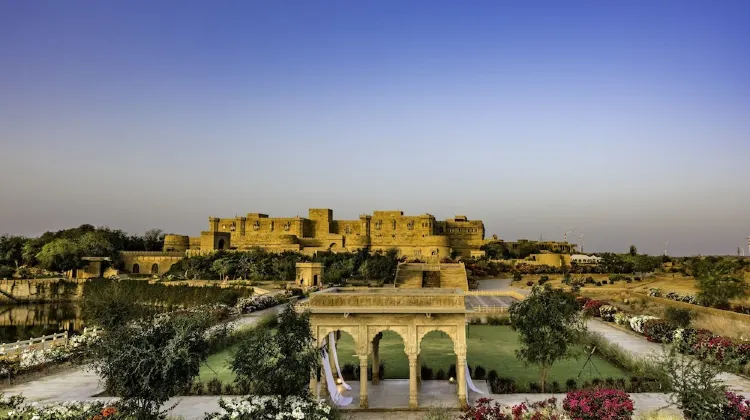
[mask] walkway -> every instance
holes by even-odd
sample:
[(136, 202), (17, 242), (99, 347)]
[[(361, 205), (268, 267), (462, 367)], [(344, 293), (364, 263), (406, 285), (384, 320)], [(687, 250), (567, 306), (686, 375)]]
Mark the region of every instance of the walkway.
[[(620, 346), (625, 350), (630, 352), (634, 355), (645, 359), (652, 358), (662, 353), (662, 346), (657, 343), (653, 343), (648, 341), (643, 337), (634, 333), (624, 331), (598, 319), (590, 319), (587, 324), (588, 330), (594, 332), (601, 334), (607, 340)], [(730, 373), (720, 373), (719, 378), (732, 390), (744, 393), (750, 393), (750, 380)]]
[(486, 290), (509, 291), (514, 291), (524, 295), (528, 295), (531, 290), (519, 288), (511, 286), (512, 280), (511, 278), (500, 278), (498, 279), (493, 279), (479, 280), (477, 290)]
[[(68, 400), (83, 400), (91, 398), (105, 391), (100, 385), (98, 375), (84, 367), (80, 367), (56, 373), (0, 390), (0, 391), (8, 396), (21, 394), (31, 401), (46, 402)], [(286, 305), (279, 305), (274, 307), (244, 315), (232, 322), (239, 327), (252, 326), (269, 314), (281, 311)]]

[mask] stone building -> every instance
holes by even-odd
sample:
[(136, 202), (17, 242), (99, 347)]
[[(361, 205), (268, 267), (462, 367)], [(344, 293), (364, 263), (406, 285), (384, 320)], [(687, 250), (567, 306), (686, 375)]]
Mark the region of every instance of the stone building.
[(228, 218), (209, 217), (209, 228), (196, 237), (180, 235), (166, 235), (163, 252), (154, 253), (134, 252), (122, 253), (126, 272), (159, 275), (165, 273), (171, 265), (185, 255), (194, 255), (224, 250), (247, 250), (257, 247), (273, 252), (293, 251), (311, 255), (319, 251), (350, 252), (367, 249), (373, 252), (395, 248), (404, 256), (415, 259), (434, 260), (450, 257), (453, 252), (464, 257), (483, 255), (479, 248), (484, 244), (485, 228), (481, 220), (470, 220), (465, 216), (459, 215), (447, 220), (437, 220), (433, 215), (405, 216), (402, 211), (374, 211), (372, 215), (364, 214), (355, 220), (335, 220), (331, 209), (310, 209), (307, 217), (270, 217), (266, 214), (252, 213), (240, 217)]

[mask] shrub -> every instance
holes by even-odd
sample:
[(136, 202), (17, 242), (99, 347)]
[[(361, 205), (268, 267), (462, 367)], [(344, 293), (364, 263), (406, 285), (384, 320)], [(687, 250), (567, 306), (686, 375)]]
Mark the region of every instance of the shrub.
[(566, 385), (566, 390), (569, 391), (576, 390), (577, 388), (577, 383), (576, 379), (571, 378), (567, 380), (566, 379), (565, 387)]
[(618, 308), (614, 306), (610, 305), (603, 305), (599, 308), (599, 312), (601, 317), (604, 321), (610, 322), (614, 322), (615, 315), (618, 311)]
[(605, 305), (605, 302), (597, 300), (590, 300), (586, 302), (583, 308), (584, 313), (589, 316), (599, 317), (600, 315), (599, 311), (601, 306)]
[(541, 276), (538, 282), (538, 284), (542, 285), (549, 281), (549, 276), (545, 275)]
[(528, 280), (526, 284), (529, 288), (530, 287), (534, 285), (534, 282), (530, 280), (529, 281)]
[(662, 293), (661, 289), (657, 288), (650, 288), (648, 294), (649, 296), (656, 297), (662, 297)]
[(576, 296), (576, 301), (579, 305), (582, 310), (585, 306), (591, 299), (587, 297), (583, 296), (578, 296), (577, 298)]
[(560, 383), (557, 381), (552, 381), (551, 386), (551, 392), (556, 393), (560, 392), (561, 388), (560, 387)]
[(537, 393), (541, 392), (541, 387), (539, 383), (537, 382), (529, 382), (528, 387), (529, 392), (532, 393)]
[(657, 319), (654, 319), (648, 320), (643, 324), (643, 333), (649, 341), (660, 343), (667, 343), (671, 342), (676, 327), (671, 323), (665, 320)]
[(597, 281), (596, 284), (596, 286), (602, 286), (602, 282), (601, 281)]
[[(356, 368), (352, 364), (346, 363), (341, 369), (341, 373), (345, 381), (353, 381), (358, 379), (356, 373)], [(432, 372), (430, 368), (430, 373)]]
[(606, 280), (602, 280), (601, 283), (601, 284), (605, 285), (608, 284), (608, 281)]
[(458, 420), (496, 420), (529, 419), (561, 419), (566, 417), (564, 413), (556, 407), (556, 398), (551, 398), (547, 400), (533, 403), (524, 403), (513, 406), (507, 406), (486, 398), (481, 398), (476, 401), (476, 405), (470, 407)]
[(731, 392), (726, 392), (727, 404), (722, 410), (722, 418), (725, 419), (738, 420), (743, 419), (750, 419), (750, 400), (745, 399), (742, 395), (738, 395)]
[(196, 382), (193, 382), (190, 390), (190, 394), (199, 396), (204, 394), (204, 385), (203, 383), (199, 381), (194, 381)]
[(222, 382), (217, 378), (213, 378), (207, 382), (207, 394), (210, 395), (221, 395), (223, 386)]
[(614, 322), (619, 325), (629, 325), (629, 317), (627, 314), (620, 312), (614, 314)]
[(436, 374), (435, 377), (436, 380), (447, 380), (445, 372), (443, 369), (439, 369)]
[(578, 420), (598, 420), (602, 419), (611, 420), (627, 419), (631, 418), (634, 408), (633, 402), (628, 394), (621, 390), (605, 389), (597, 389), (595, 390), (582, 390), (569, 392), (566, 396), (563, 402), (563, 409), (567, 412), (574, 418)]
[(233, 395), (235, 394), (235, 390), (233, 384), (229, 383), (228, 383), (224, 385), (224, 395)]
[(494, 377), (488, 377), (488, 384), (492, 393), (497, 394), (506, 394), (515, 393), (517, 389), (514, 379), (506, 377), (498, 377), (496, 371)]
[(486, 374), (486, 370), (480, 365), (477, 365), (474, 369), (474, 371), (473, 378), (476, 379), (480, 380), (485, 379)]
[(670, 306), (666, 308), (665, 314), (665, 318), (674, 325), (679, 328), (685, 328), (689, 326), (691, 322), (695, 315), (691, 310), (684, 308), (678, 308)]
[(584, 282), (586, 283), (584, 284), (594, 284), (595, 282), (594, 278), (590, 276), (588, 277), (586, 277)]
[(425, 365), (421, 365), (421, 379), (424, 380), (432, 380), (434, 377), (434, 373), (432, 369)]
[(628, 321), (631, 329), (636, 332), (643, 334), (643, 325), (646, 321), (650, 320), (659, 319), (653, 316), (647, 315), (637, 315), (639, 316), (630, 317)]

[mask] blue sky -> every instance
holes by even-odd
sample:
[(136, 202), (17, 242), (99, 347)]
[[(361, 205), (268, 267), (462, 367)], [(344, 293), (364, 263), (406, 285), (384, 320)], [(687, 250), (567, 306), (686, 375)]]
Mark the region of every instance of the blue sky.
[(750, 231), (750, 4), (745, 1), (586, 1), (472, 2), (420, 1), (260, 1), (0, 2), (0, 231), (31, 235), (88, 222), (138, 233), (152, 227), (191, 235), (207, 228), (207, 217), (262, 212), (282, 216), (305, 215), (308, 207), (331, 207), (338, 218), (349, 219), (376, 209), (401, 209), (410, 214), (431, 213), (442, 219), (458, 214), (485, 221), (487, 232), (511, 240), (521, 237), (562, 239), (562, 227), (579, 227), (588, 250), (624, 252), (632, 242), (645, 252), (660, 253), (667, 239), (671, 255), (735, 253)]

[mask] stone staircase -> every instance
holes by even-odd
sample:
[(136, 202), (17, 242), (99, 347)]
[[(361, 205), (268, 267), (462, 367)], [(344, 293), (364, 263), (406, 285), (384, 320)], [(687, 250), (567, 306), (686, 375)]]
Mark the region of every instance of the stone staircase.
[(468, 285), (467, 274), (463, 263), (456, 264), (442, 264), (440, 272), (440, 288), (460, 289), (466, 291), (468, 290)]
[(401, 288), (444, 288), (468, 290), (468, 284), (466, 271), (463, 263), (437, 264), (405, 263), (398, 266), (396, 275), (395, 286)]
[(395, 283), (396, 287), (405, 288), (422, 288), (422, 271), (412, 270), (399, 266), (397, 270)]

